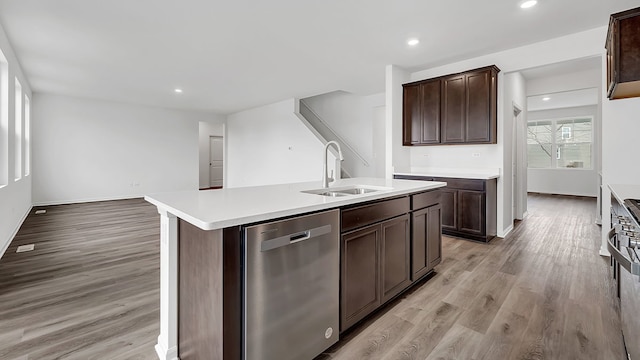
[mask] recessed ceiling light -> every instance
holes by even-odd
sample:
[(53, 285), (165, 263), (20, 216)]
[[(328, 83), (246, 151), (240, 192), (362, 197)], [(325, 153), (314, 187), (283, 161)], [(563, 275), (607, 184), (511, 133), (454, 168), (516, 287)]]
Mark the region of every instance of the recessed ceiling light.
[(408, 45), (411, 46), (415, 46), (421, 42), (417, 39), (413, 38), (414, 39), (409, 39), (407, 42)]
[(520, 5), (521, 8), (524, 9), (530, 8), (536, 5), (537, 4), (537, 0), (529, 0), (522, 2)]
[(183, 93), (183, 90), (179, 88), (175, 88), (174, 91), (176, 93)]
[(550, 99), (550, 97), (543, 97), (542, 100), (545, 101), (549, 101)]

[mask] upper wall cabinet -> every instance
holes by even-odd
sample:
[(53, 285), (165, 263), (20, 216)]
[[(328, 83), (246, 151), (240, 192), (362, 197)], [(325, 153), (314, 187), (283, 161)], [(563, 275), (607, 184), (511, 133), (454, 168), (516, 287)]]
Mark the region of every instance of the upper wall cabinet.
[(611, 15), (610, 20), (606, 44), (607, 56), (607, 70), (608, 98), (612, 100), (616, 99), (634, 97), (640, 97), (640, 7)]
[(411, 83), (403, 84), (403, 145), (472, 144), (479, 144), (496, 143), (497, 137), (497, 75), (500, 70), (495, 65), (470, 71)]

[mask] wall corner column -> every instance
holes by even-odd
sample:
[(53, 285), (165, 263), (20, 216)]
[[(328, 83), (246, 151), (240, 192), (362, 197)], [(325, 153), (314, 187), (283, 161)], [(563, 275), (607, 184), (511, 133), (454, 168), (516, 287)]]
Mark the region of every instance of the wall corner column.
[(179, 360), (178, 353), (178, 277), (178, 221), (176, 216), (163, 209), (158, 209), (161, 219), (160, 256), (160, 332), (155, 349), (160, 360)]

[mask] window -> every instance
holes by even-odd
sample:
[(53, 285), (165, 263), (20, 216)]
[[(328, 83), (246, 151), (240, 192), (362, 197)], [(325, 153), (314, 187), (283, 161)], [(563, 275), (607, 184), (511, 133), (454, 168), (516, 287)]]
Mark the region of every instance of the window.
[(534, 121), (529, 121), (527, 130), (528, 168), (581, 168), (592, 169), (592, 163), (593, 133), (592, 129), (593, 117), (577, 117), (573, 118)]
[(22, 138), (23, 134), (22, 121), (22, 88), (20, 83), (16, 77), (15, 82), (15, 150), (15, 170), (14, 177), (16, 181), (21, 179), (22, 175)]
[(30, 150), (31, 143), (30, 140), (30, 101), (29, 97), (25, 95), (24, 99), (25, 105), (24, 111), (25, 113), (24, 119), (25, 125), (24, 131), (25, 147), (25, 177), (30, 175), (31, 162), (30, 155), (31, 157)]
[(9, 105), (9, 88), (8, 62), (0, 49), (0, 187), (7, 185), (9, 176), (8, 177), (9, 163), (9, 115), (8, 111)]

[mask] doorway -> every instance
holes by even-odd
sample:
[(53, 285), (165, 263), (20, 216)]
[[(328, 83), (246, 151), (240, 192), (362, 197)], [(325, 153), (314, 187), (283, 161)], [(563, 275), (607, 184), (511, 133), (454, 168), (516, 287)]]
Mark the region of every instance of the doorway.
[(224, 170), (224, 153), (223, 155), (224, 147), (224, 142), (222, 136), (210, 136), (209, 147), (209, 187), (216, 189), (223, 187)]

